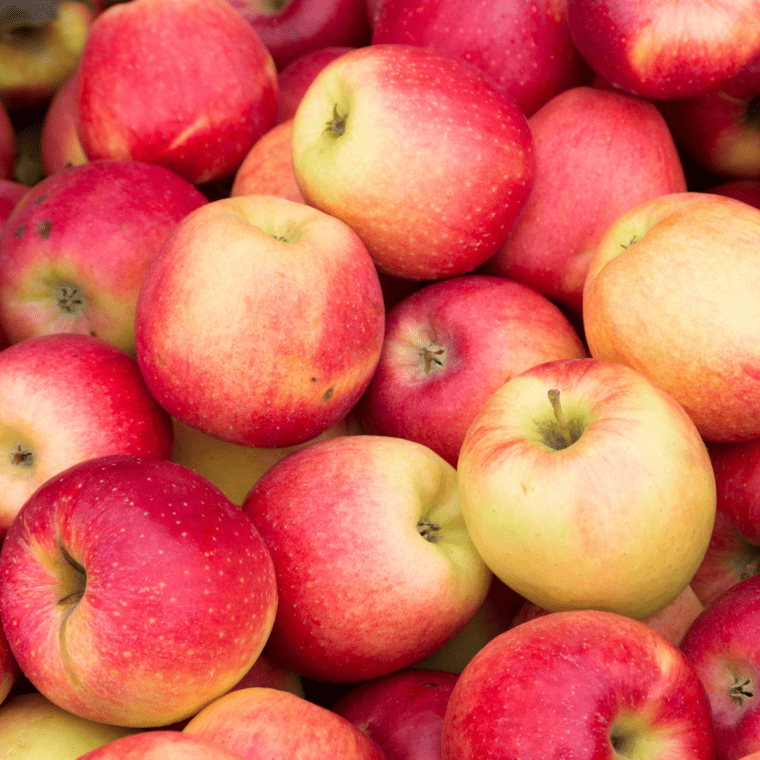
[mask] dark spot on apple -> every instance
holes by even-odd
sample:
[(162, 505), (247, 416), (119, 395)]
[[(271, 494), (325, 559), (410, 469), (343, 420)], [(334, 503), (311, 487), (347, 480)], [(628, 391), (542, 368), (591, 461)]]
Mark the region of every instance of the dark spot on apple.
[(317, 382), (318, 380), (319, 379), (315, 376), (313, 377), (311, 377), (311, 382)]
[(15, 238), (17, 239), (21, 237), (26, 230), (26, 225), (22, 224), (15, 231)]
[(51, 233), (52, 227), (52, 220), (41, 220), (37, 223), (36, 227), (36, 231), (39, 237), (43, 239), (47, 239)]
[(48, 197), (46, 194), (42, 194), (35, 202), (35, 205), (39, 205), (46, 201)]
[(332, 385), (331, 387), (327, 389), (324, 393), (322, 398), (323, 402), (325, 402), (329, 401), (332, 396), (334, 392), (334, 388)]

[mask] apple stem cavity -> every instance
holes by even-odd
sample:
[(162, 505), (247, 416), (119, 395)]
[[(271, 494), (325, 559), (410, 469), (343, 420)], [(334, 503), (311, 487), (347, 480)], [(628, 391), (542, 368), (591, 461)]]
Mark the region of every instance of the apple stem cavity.
[(64, 579), (60, 585), (61, 590), (58, 604), (64, 606), (75, 606), (81, 599), (85, 593), (87, 577), (86, 572), (83, 566), (73, 558), (64, 545), (61, 543), (59, 547), (69, 569), (65, 573)]
[(431, 344), (422, 348), (419, 353), (424, 369), (426, 375), (440, 367), (444, 367), (446, 351), (445, 347), (435, 344)]
[(554, 388), (548, 391), (548, 397), (553, 409), (556, 420), (565, 441), (566, 446), (570, 446), (574, 441), (569, 428), (569, 422), (564, 414), (561, 406), (559, 389)]
[(418, 521), (417, 525), (417, 529), (421, 536), (431, 543), (436, 543), (439, 538), (438, 533), (442, 527), (438, 524), (427, 520), (423, 518)]
[(334, 104), (332, 119), (326, 123), (326, 127), (324, 132), (331, 132), (337, 137), (342, 136), (345, 131), (348, 113), (341, 115), (338, 111), (337, 104)]
[(743, 679), (735, 678), (735, 681), (729, 691), (729, 698), (741, 708), (747, 700), (754, 697), (754, 692), (752, 689), (752, 684), (751, 679)]
[(56, 287), (56, 297), (59, 308), (64, 312), (75, 316), (79, 316), (84, 312), (86, 303), (84, 296), (80, 288), (75, 285), (62, 284)]

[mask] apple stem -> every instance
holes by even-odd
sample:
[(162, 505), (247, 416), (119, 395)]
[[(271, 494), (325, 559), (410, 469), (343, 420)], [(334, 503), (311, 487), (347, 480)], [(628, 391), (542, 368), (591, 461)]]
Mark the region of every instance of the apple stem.
[(561, 406), (559, 389), (553, 388), (548, 391), (548, 397), (553, 409), (556, 420), (561, 430), (567, 445), (570, 446), (573, 442), (569, 427), (569, 422), (565, 416)]

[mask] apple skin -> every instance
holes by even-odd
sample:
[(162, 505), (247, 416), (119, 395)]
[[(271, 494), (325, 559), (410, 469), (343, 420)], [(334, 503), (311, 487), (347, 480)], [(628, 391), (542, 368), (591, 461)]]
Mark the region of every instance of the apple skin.
[(77, 166), (43, 179), (16, 205), (0, 239), (0, 322), (12, 343), (43, 334), (66, 332), (95, 335), (130, 353), (135, 353), (134, 323), (137, 299), (148, 266), (167, 236), (188, 213), (209, 202), (196, 187), (167, 168), (140, 161), (100, 160)]
[(488, 591), (491, 575), (469, 540), (462, 518), (454, 468), (428, 448), (407, 440), (380, 436), (360, 435), (340, 437), (310, 445), (280, 461), (261, 477), (244, 502), (243, 509), (257, 527), (273, 557), (281, 602), (265, 651), (283, 665), (308, 678), (328, 683), (351, 683), (379, 677), (421, 661), (460, 631), (480, 607)]
[(713, 186), (707, 190), (707, 192), (726, 196), (739, 200), (760, 209), (760, 180), (756, 179), (747, 179), (743, 180), (730, 180)]
[(528, 4), (520, 0), (494, 0), (476, 3), (464, 0), (384, 0), (373, 29), (372, 44), (398, 43), (423, 46), (466, 60), (480, 69), (503, 91), (515, 100), (525, 115), (529, 117), (550, 98), (566, 89), (580, 85), (588, 78), (588, 67), (571, 40), (566, 18), (566, 0), (541, 0)]
[(72, 75), (58, 89), (52, 98), (43, 118), (41, 141), (41, 157), (44, 176), (50, 176), (59, 172), (66, 168), (83, 164), (88, 161), (78, 136), (76, 114), (76, 76)]
[(161, 405), (175, 418), (210, 435), (238, 444), (267, 448), (291, 446), (316, 437), (347, 415), (364, 391), (378, 362), (383, 339), (384, 309), (378, 275), (362, 242), (345, 223), (308, 206), (272, 196), (247, 195), (215, 201), (194, 211), (177, 225), (148, 268), (138, 299), (136, 323), (137, 358), (149, 389)]
[(328, 757), (337, 760), (387, 760), (379, 746), (350, 722), (330, 710), (288, 692), (266, 688), (248, 688), (233, 691), (214, 700), (188, 723), (183, 732), (224, 746), (247, 760), (270, 760), (274, 758), (297, 757), (301, 760), (323, 760)]
[(0, 351), (0, 454), (0, 540), (4, 535), (25, 501), (50, 477), (79, 462), (96, 457), (121, 453), (168, 460), (172, 450), (173, 433), (170, 418), (150, 395), (134, 358), (98, 338), (80, 335), (59, 334), (27, 339)]
[(78, 137), (88, 159), (108, 158), (141, 160), (165, 166), (196, 185), (231, 176), (257, 139), (275, 124), (278, 105), (277, 77), (273, 59), (249, 23), (227, 3), (214, 0), (134, 0), (109, 7), (96, 18), (81, 55), (77, 76), (76, 111)]
[(615, 87), (647, 99), (666, 99), (691, 97), (713, 89), (737, 73), (760, 54), (760, 5), (744, 0), (722, 0), (706, 3), (701, 0), (684, 0), (676, 4), (647, 0), (567, 0), (566, 18), (574, 44), (593, 70)]
[(375, 44), (346, 53), (325, 66), (305, 93), (294, 118), (292, 144), (294, 175), (306, 202), (343, 220), (360, 235), (380, 272), (420, 280), (435, 280), (469, 272), (489, 258), (503, 243), (527, 199), (533, 182), (534, 164), (532, 140), (527, 121), (514, 100), (493, 88), (478, 69), (464, 61), (427, 48), (395, 44)]
[(216, 744), (178, 731), (152, 730), (129, 735), (92, 750), (81, 756), (78, 760), (243, 760), (242, 756)]
[(13, 180), (15, 163), (17, 154), (17, 144), (15, 128), (13, 123), (5, 107), (0, 102), (0, 180)]
[(13, 180), (0, 179), (0, 236), (5, 225), (13, 210), (26, 193), (30, 191), (29, 187)]
[(266, 547), (250, 520), (206, 479), (173, 462), (130, 455), (113, 455), (84, 461), (49, 479), (29, 498), (13, 522), (0, 549), (0, 616), (12, 651), (20, 667), (34, 687), (62, 708), (92, 720), (131, 727), (163, 726), (189, 716), (234, 686), (255, 662), (269, 636), (277, 605), (277, 591), (273, 565)]
[(645, 624), (611, 612), (584, 610), (553, 613), (524, 623), (500, 635), (479, 652), (461, 674), (451, 694), (444, 719), (441, 760), (518, 757), (524, 760), (552, 758), (675, 757), (692, 760), (713, 760), (715, 748), (709, 704), (705, 691), (691, 664), (673, 644)]
[(597, 247), (590, 264), (583, 297), (583, 320), (586, 340), (592, 356), (633, 366), (675, 397), (689, 413), (705, 441), (728, 442), (760, 438), (760, 344), (757, 340), (757, 326), (760, 322), (760, 260), (756, 254), (760, 243), (760, 210), (732, 198), (703, 192), (669, 194), (640, 204), (613, 223)]
[(482, 271), (522, 282), (566, 309), (576, 317), (581, 316), (583, 287), (589, 264), (598, 243), (612, 223), (624, 213), (642, 202), (661, 195), (686, 190), (686, 178), (676, 146), (664, 119), (653, 103), (623, 93), (582, 86), (567, 90), (554, 97), (529, 119), (536, 160), (536, 171), (532, 193), (505, 243), (483, 267)]
[(348, 720), (377, 742), (389, 760), (441, 760), (441, 735), (443, 720), (449, 697), (459, 674), (442, 671), (424, 669), (403, 669), (386, 676), (362, 683), (354, 687), (331, 707), (332, 711)]
[(760, 622), (760, 576), (756, 575), (742, 581), (726, 591), (695, 620), (683, 639), (680, 648), (692, 664), (705, 687), (711, 706), (716, 743), (716, 760), (738, 760), (744, 756), (760, 750), (760, 712), (757, 705), (757, 675), (760, 662), (760, 644), (757, 633)]
[[(715, 482), (708, 452), (691, 419), (672, 397), (640, 373), (624, 365), (590, 358), (546, 362), (510, 379), (485, 404), (467, 432), (460, 455), (457, 472), (463, 511), (471, 538), (484, 561), (503, 582), (530, 601), (549, 611), (589, 608), (602, 609), (642, 619), (663, 609), (683, 591), (701, 562), (710, 539), (716, 508)], [(572, 444), (566, 444), (547, 394), (550, 389), (558, 389)]]
[(382, 353), (375, 373), (357, 408), (363, 426), (367, 432), (410, 439), (426, 445), (456, 467), (461, 445), (468, 427), (482, 406), (501, 385), (513, 376), (538, 364), (555, 359), (588, 357), (588, 353), (580, 337), (558, 307), (527, 286), (499, 277), (470, 274), (432, 283), (413, 293), (388, 312)]

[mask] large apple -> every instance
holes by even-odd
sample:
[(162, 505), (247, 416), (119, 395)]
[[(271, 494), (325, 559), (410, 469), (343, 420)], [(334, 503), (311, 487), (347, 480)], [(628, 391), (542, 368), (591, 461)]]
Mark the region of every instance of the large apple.
[(95, 335), (128, 352), (135, 353), (134, 321), (138, 294), (149, 263), (174, 227), (190, 212), (207, 203), (205, 196), (191, 183), (166, 168), (141, 161), (99, 160), (73, 167), (42, 180), (16, 205), (0, 239), (0, 323), (12, 342), (43, 334), (67, 332)]
[(51, 100), (43, 118), (40, 148), (43, 171), (46, 176), (50, 176), (68, 167), (86, 163), (87, 159), (78, 136), (76, 114), (76, 77), (73, 75), (60, 86)]
[(306, 677), (330, 683), (349, 683), (379, 677), (420, 661), (453, 637), (472, 618), (486, 596), (491, 576), (468, 537), (456, 488), (456, 470), (427, 447), (404, 439), (358, 434), (315, 443), (288, 456), (265, 473), (244, 501), (243, 509), (257, 527), (272, 555), (280, 592), (280, 604), (266, 651), (279, 662)]
[(646, 200), (668, 193), (686, 191), (686, 180), (678, 151), (664, 118), (652, 103), (623, 93), (588, 87), (576, 87), (556, 95), (529, 119), (536, 159), (536, 172), (533, 189), (524, 209), (503, 246), (484, 266), (483, 271), (522, 282), (567, 309), (577, 318), (581, 316), (583, 287), (589, 264), (598, 243), (610, 225), (625, 212)]
[(530, 116), (551, 97), (564, 90), (581, 84), (588, 75), (587, 67), (571, 39), (566, 19), (566, 0), (539, 0), (529, 3), (519, 0), (493, 0), (476, 3), (466, 0), (384, 0), (373, 28), (372, 44), (395, 43), (419, 45), (467, 60), (488, 75), (496, 85), (514, 99), (526, 116)]
[(583, 297), (583, 320), (586, 339), (592, 356), (633, 366), (675, 397), (688, 412), (705, 440), (721, 442), (760, 438), (760, 343), (757, 329), (760, 322), (760, 256), (760, 210), (733, 198), (702, 192), (672, 193), (640, 204), (613, 223), (599, 243), (590, 264)]
[(0, 551), (0, 615), (11, 649), (22, 671), (39, 691), (61, 707), (90, 720), (134, 727), (163, 726), (191, 715), (236, 684), (256, 660), (269, 635), (278, 599), (272, 560), (253, 523), (214, 486), (196, 473), (169, 461), (128, 455), (91, 458), (49, 479), (26, 502), (9, 529)]
[(745, 67), (760, 54), (760, 6), (753, 0), (680, 0), (676, 3), (651, 0), (567, 0), (567, 20), (574, 43), (591, 67), (615, 87), (646, 98), (663, 99), (691, 97), (715, 88)]
[(228, 3), (217, 0), (134, 0), (109, 7), (96, 18), (81, 55), (77, 76), (76, 111), (78, 135), (87, 158), (135, 159), (164, 165), (196, 185), (231, 176), (255, 141), (275, 124), (278, 105), (277, 75), (272, 58), (251, 25)]
[(716, 487), (708, 452), (692, 421), (677, 401), (639, 372), (624, 365), (590, 358), (546, 362), (508, 380), (486, 403), (470, 426), (461, 449), (457, 472), (463, 512), (474, 545), (495, 575), (525, 598), (550, 611), (589, 608), (604, 609), (642, 619), (666, 607), (684, 590), (703, 558), (712, 531), (716, 506)]
[(693, 667), (676, 646), (644, 623), (610, 612), (584, 610), (553, 613), (514, 627), (485, 646), (462, 672), (450, 696), (443, 724), (441, 760), (481, 760), (485, 758), (518, 758), (522, 760), (542, 760), (549, 758), (625, 758), (629, 760), (651, 760), (655, 758), (678, 758), (682, 760), (714, 760), (715, 745), (708, 699)]
[(383, 339), (384, 309), (378, 275), (361, 240), (345, 223), (309, 206), (273, 196), (246, 195), (214, 201), (192, 212), (175, 229), (149, 266), (138, 299), (136, 323), (137, 357), (150, 390), (161, 405), (177, 419), (208, 434), (236, 443), (263, 448), (291, 446), (315, 437), (345, 417), (365, 389), (377, 364)]
[(534, 169), (532, 141), (527, 121), (514, 100), (494, 88), (478, 69), (461, 59), (421, 47), (396, 44), (376, 44), (346, 53), (325, 66), (303, 96), (294, 118), (292, 142), (294, 172), (306, 202), (343, 220), (360, 235), (381, 272), (425, 281), (464, 273), (481, 264), (502, 245), (531, 191)]
[(582, 340), (558, 307), (527, 286), (499, 277), (480, 275), (464, 275), (426, 285), (398, 303), (388, 312), (383, 347), (377, 369), (357, 408), (361, 422), (368, 432), (411, 439), (430, 447), (455, 467), (460, 448), (468, 427), (482, 406), (498, 388), (511, 377), (538, 364), (555, 359), (584, 357), (588, 355)]

